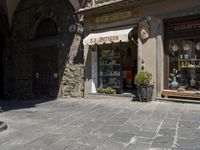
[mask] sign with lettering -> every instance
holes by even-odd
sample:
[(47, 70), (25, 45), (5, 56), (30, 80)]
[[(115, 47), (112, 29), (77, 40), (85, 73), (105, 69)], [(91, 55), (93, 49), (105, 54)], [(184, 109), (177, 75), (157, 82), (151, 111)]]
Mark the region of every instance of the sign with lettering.
[(177, 23), (168, 24), (167, 27), (167, 34), (171, 34), (184, 33), (193, 33), (200, 32), (200, 20), (195, 20), (193, 21), (189, 21)]
[(113, 42), (114, 43), (119, 42), (119, 36), (107, 36), (105, 37), (101, 37), (91, 38), (90, 40), (90, 44), (93, 45), (96, 43), (100, 43), (98, 44), (103, 43), (112, 43)]
[(93, 26), (94, 25), (105, 24), (119, 21), (126, 20), (133, 18), (139, 17), (140, 13), (140, 8), (138, 7), (136, 8), (135, 8), (131, 10), (122, 11), (114, 13), (107, 14), (105, 15), (99, 16), (92, 18), (91, 22)]

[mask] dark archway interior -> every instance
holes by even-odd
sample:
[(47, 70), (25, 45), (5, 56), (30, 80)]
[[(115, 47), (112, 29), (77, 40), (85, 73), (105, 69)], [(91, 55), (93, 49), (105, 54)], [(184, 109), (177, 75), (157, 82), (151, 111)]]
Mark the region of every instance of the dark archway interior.
[(3, 54), (4, 44), (5, 42), (3, 34), (0, 32), (0, 98), (3, 98), (4, 94), (4, 76), (3, 73), (4, 75), (3, 69), (4, 71)]
[(44, 0), (41, 4), (41, 1), (24, 0), (19, 3), (12, 19), (10, 38), (11, 47), (9, 52), (10, 56), (8, 60), (11, 72), (10, 74), (12, 81), (5, 89), (12, 89), (7, 92), (12, 99), (44, 99), (42, 98), (53, 99), (59, 97), (65, 98), (66, 97), (75, 97), (82, 96), (83, 82), (83, 50), (79, 51), (81, 40), (81, 31), (78, 30), (74, 31), (69, 31), (69, 27), (75, 24), (78, 28), (78, 17), (71, 14), (75, 11), (69, 0), (60, 0), (59, 3), (55, 0)]
[(56, 23), (56, 21), (55, 23), (52, 19), (48, 18), (46, 18), (41, 21), (39, 23), (36, 29), (35, 35), (35, 39), (43, 38), (56, 35), (58, 34), (58, 27)]
[[(32, 87), (33, 97), (36, 98), (56, 98), (58, 93), (58, 50), (56, 46), (47, 46), (43, 47), (38, 47), (32, 50)], [(47, 38), (47, 42), (52, 36), (54, 36), (58, 34), (58, 25), (53, 20), (49, 18), (45, 18), (38, 23), (35, 33), (35, 37), (34, 38), (36, 41), (41, 39), (42, 38)]]

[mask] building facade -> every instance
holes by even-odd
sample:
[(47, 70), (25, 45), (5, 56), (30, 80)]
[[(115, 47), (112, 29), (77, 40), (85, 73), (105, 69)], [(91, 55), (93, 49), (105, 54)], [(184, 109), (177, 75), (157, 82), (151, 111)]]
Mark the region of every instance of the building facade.
[(155, 88), (154, 97), (159, 97), (163, 96), (172, 97), (200, 98), (200, 38), (199, 34), (200, 30), (200, 5), (198, 0), (193, 0), (189, 1), (185, 0), (172, 1), (168, 0), (155, 0), (139, 1), (129, 0), (125, 1), (121, 0), (110, 1), (102, 0), (89, 0), (79, 12), (84, 15), (84, 19), (85, 37), (83, 41), (84, 46), (85, 72), (85, 95), (92, 93), (96, 93), (98, 88), (104, 88), (111, 87), (117, 90), (117, 93), (122, 93), (134, 90), (135, 87), (133, 81), (135, 74), (143, 68), (153, 74), (152, 82), (153, 82)]
[(2, 29), (7, 29), (8, 38), (6, 38), (6, 34), (1, 34), (2, 39), (9, 43), (5, 46), (1, 44), (4, 50), (1, 55), (3, 61), (1, 67), (1, 75), (2, 97), (12, 99), (48, 98), (55, 98), (60, 97), (64, 98), (71, 97), (83, 97), (83, 79), (84, 75), (83, 56), (83, 51), (81, 47), (81, 43), (83, 31), (82, 25), (79, 22), (79, 17), (73, 14), (78, 10), (82, 2), (77, 0), (60, 0), (59, 2), (56, 0), (42, 0), (38, 1), (28, 0), (23, 0), (12, 2), (8, 0), (6, 1), (2, 1), (2, 7), (4, 4), (4, 9), (6, 21), (7, 24), (1, 22), (1, 26), (8, 25)]

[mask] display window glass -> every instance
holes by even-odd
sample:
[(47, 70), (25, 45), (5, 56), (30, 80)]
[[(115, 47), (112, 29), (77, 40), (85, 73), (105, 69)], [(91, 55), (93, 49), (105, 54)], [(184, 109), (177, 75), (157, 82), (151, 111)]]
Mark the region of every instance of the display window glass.
[(98, 69), (99, 83), (99, 87), (102, 88), (106, 88), (110, 87), (117, 90), (117, 93), (121, 93), (121, 61), (119, 45), (117, 44), (108, 44), (104, 45), (98, 46), (98, 62), (99, 66)]
[(170, 38), (168, 47), (169, 51), (169, 89), (176, 90), (183, 90), (181, 91), (188, 90), (192, 91), (199, 90), (200, 90), (200, 37), (194, 37), (192, 38), (171, 39)]

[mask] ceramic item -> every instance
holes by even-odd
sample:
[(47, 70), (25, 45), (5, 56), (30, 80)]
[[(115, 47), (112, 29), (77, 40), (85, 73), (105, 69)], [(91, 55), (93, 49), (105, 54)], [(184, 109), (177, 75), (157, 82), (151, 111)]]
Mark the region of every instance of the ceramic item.
[(195, 87), (196, 85), (196, 81), (192, 78), (190, 81), (190, 83), (191, 87)]
[(174, 75), (173, 80), (171, 83), (171, 88), (175, 90), (178, 88), (179, 84), (176, 80), (176, 77)]
[(176, 52), (177, 51), (179, 50), (179, 46), (177, 44), (173, 44), (171, 48), (172, 48), (172, 50)]

